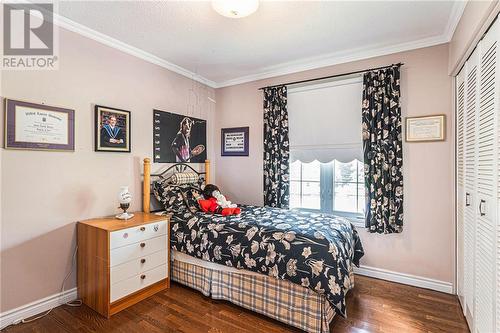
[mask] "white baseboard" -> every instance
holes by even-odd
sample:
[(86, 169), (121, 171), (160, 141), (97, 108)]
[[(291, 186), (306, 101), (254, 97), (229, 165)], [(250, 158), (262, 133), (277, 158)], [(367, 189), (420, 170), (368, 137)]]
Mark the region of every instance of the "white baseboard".
[(453, 287), (452, 283), (408, 274), (396, 272), (378, 268), (367, 266), (360, 265), (362, 266), (358, 268), (356, 266), (354, 270), (356, 274), (404, 284), (413, 286), (423, 288), (434, 290), (446, 293), (453, 294)]
[(10, 325), (18, 322), (23, 319), (25, 319), (44, 312), (50, 309), (61, 305), (73, 300), (77, 299), (77, 287), (69, 290), (49, 296), (47, 297), (30, 303), (8, 311), (0, 313), (0, 330)]

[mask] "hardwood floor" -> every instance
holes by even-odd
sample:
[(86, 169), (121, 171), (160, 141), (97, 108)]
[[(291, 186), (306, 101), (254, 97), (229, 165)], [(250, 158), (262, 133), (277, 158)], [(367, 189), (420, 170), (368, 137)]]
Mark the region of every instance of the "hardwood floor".
[[(193, 290), (173, 282), (170, 289), (157, 294), (115, 315), (108, 320), (84, 306), (76, 308), (65, 306), (54, 309), (48, 316), (32, 323), (5, 328), (5, 333), (34, 332), (54, 333), (61, 332), (125, 332), (129, 333), (138, 332), (190, 332), (224, 333), (249, 332), (301, 332), (298, 330), (223, 301), (214, 301)], [(330, 332), (395, 332), (399, 333), (422, 332), (469, 332), (456, 296), (360, 276), (356, 276), (356, 287), (349, 292), (347, 299), (348, 318), (335, 317), (330, 328)]]

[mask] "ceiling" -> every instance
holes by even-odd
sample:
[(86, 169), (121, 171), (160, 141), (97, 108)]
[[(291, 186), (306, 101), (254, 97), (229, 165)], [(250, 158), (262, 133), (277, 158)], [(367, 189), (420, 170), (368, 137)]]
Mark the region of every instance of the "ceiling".
[(62, 1), (58, 3), (62, 26), (146, 59), (215, 87), (219, 87), (364, 58), (448, 42), (463, 11), (466, 2), (434, 1), (262, 1), (257, 12), (248, 17), (237, 19), (226, 18), (213, 11), (209, 1), (164, 1), (160, 2), (102, 1)]

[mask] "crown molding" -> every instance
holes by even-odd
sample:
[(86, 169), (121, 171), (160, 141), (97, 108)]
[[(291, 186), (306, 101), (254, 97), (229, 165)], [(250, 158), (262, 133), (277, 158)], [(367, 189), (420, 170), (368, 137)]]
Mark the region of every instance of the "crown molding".
[(441, 35), (421, 39), (413, 41), (390, 46), (373, 46), (369, 48), (361, 49), (352, 49), (347, 51), (332, 53), (322, 56), (309, 58), (268, 67), (262, 68), (259, 73), (245, 76), (217, 83), (216, 88), (221, 88), (250, 82), (293, 73), (356, 61), (401, 52), (427, 47), (433, 46), (450, 42), (461, 18), (467, 4), (467, 0), (462, 1), (455, 1), (452, 8), (445, 30)]
[(467, 1), (455, 1), (444, 32), (440, 35), (394, 45), (373, 45), (369, 48), (355, 49), (302, 59), (262, 68), (254, 74), (243, 76), (220, 82), (213, 81), (143, 50), (87, 27), (58, 14), (54, 13), (54, 23), (63, 28), (81, 35), (146, 61), (157, 65), (213, 88), (221, 88), (299, 72), (350, 62), (406, 51), (448, 43), (452, 37), (466, 6)]
[(444, 32), (444, 36), (446, 36), (448, 43), (452, 38), (454, 33), (462, 16), (464, 11), (467, 4), (467, 1), (455, 1), (453, 5), (452, 10), (449, 17), (447, 25)]
[(220, 88), (274, 77), (284, 75), (345, 63), (406, 51), (443, 44), (449, 42), (446, 35), (442, 34), (437, 36), (417, 40), (394, 45), (373, 47), (361, 49), (354, 49), (346, 51), (332, 53), (317, 57), (313, 57), (297, 61), (289, 62), (274, 66), (263, 68), (258, 73), (229, 80), (218, 83), (216, 88)]
[(480, 19), (480, 22), (472, 34), (472, 37), (467, 41), (467, 45), (465, 49), (454, 63), (449, 64), (448, 72), (450, 76), (456, 76), (467, 60), (473, 52), (477, 45), (493, 22), (498, 18), (500, 11), (500, 1), (492, 1), (489, 6), (485, 13), (489, 13)]
[(119, 50), (126, 53), (146, 61), (157, 65), (213, 88), (217, 86), (215, 82), (163, 59), (136, 47), (130, 45), (121, 41), (80, 24), (58, 14), (54, 13), (54, 23), (60, 27), (79, 34), (103, 44)]

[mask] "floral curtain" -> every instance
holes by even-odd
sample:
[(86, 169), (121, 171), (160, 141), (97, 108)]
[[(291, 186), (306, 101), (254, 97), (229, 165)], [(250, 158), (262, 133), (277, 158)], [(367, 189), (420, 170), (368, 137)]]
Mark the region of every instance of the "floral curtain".
[(263, 104), (264, 112), (264, 205), (273, 207), (288, 208), (289, 202), (289, 145), (287, 99), (287, 87), (284, 86), (264, 88), (264, 100)]
[(400, 68), (398, 64), (384, 69), (364, 73), (362, 116), (365, 181), (365, 186), (367, 194), (366, 220), (365, 224), (370, 233), (398, 233), (403, 231), (403, 180), (402, 169), (403, 161), (401, 123), (400, 88)]

